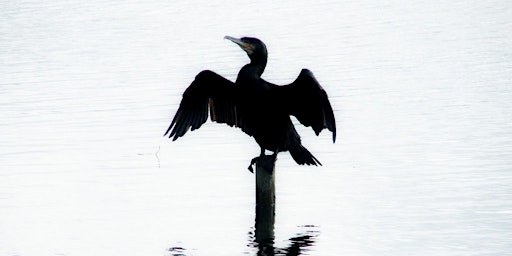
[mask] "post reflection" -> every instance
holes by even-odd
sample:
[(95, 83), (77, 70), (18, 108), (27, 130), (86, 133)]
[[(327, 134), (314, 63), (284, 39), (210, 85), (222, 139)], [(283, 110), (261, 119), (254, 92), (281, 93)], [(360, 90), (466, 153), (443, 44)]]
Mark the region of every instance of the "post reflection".
[[(318, 236), (318, 227), (313, 225), (298, 226), (307, 230), (297, 233), (297, 235), (288, 239), (289, 245), (283, 248), (279, 248), (275, 246), (275, 241), (273, 223), (272, 224), (272, 231), (268, 233), (268, 226), (264, 226), (269, 223), (260, 224), (256, 219), (254, 232), (249, 232), (249, 247), (257, 248), (257, 256), (294, 256), (303, 255), (303, 253), (310, 251), (314, 245), (316, 237)], [(263, 231), (259, 229), (263, 227)], [(272, 236), (268, 236), (271, 232)]]

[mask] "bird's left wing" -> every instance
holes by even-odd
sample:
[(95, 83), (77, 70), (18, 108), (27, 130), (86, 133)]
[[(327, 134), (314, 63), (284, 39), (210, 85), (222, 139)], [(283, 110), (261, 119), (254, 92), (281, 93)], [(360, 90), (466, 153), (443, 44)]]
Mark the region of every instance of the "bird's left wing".
[(336, 125), (333, 111), (326, 92), (320, 85), (314, 76), (312, 72), (306, 69), (302, 69), (298, 77), (293, 83), (283, 86), (273, 86), (270, 88), (276, 92), (271, 94), (277, 97), (275, 100), (282, 103), (281, 107), (285, 109), (290, 115), (294, 115), (298, 120), (301, 123), (306, 126), (311, 126), (317, 135), (325, 128), (326, 128), (333, 133), (333, 143), (336, 138)]
[(212, 71), (206, 70), (199, 73), (189, 87), (185, 91), (178, 110), (164, 136), (169, 134), (169, 138), (173, 137), (173, 141), (184, 135), (189, 129), (194, 130), (200, 128), (206, 121), (208, 117), (208, 109), (210, 113), (211, 120), (220, 123), (225, 123), (231, 126), (238, 126), (238, 120), (236, 106), (236, 89), (235, 84)]

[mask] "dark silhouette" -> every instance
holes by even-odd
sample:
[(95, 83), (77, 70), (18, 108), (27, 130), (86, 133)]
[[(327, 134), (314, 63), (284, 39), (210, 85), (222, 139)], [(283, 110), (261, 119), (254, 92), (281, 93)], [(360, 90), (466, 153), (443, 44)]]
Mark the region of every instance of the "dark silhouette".
[[(208, 109), (212, 121), (238, 127), (247, 134), (254, 137), (261, 149), (260, 157), (265, 157), (265, 150), (274, 151), (272, 157), (276, 157), (278, 152), (289, 151), (293, 159), (300, 165), (322, 165), (301, 143), (301, 140), (289, 116), (294, 115), (304, 126), (311, 126), (317, 136), (325, 127), (333, 133), (333, 143), (336, 137), (336, 130), (334, 114), (326, 93), (317, 81), (311, 71), (303, 69), (296, 80), (288, 85), (280, 86), (269, 83), (261, 78), (267, 62), (267, 52), (265, 44), (257, 38), (245, 37), (238, 39), (227, 36), (225, 38), (239, 45), (248, 55), (251, 62), (242, 67), (234, 83), (211, 71), (207, 70), (200, 72), (192, 83), (185, 91), (178, 110), (165, 134), (174, 140), (184, 135), (189, 129), (194, 130), (199, 128), (208, 119)], [(252, 172), (252, 165), (258, 157), (251, 161), (249, 168)]]

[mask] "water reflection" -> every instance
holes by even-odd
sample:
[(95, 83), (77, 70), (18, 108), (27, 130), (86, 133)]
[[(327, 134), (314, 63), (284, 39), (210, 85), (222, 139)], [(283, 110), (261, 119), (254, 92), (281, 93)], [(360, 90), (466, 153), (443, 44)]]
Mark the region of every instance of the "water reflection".
[(278, 255), (295, 256), (302, 255), (306, 252), (310, 251), (313, 245), (314, 247), (315, 239), (318, 235), (318, 227), (314, 225), (310, 225), (300, 226), (308, 229), (304, 232), (301, 232), (292, 237), (288, 239), (289, 245), (283, 248), (279, 248), (275, 246), (275, 238), (265, 238), (263, 239), (259, 237), (257, 229), (259, 225), (256, 221), (255, 226), (255, 232), (249, 232), (249, 242), (248, 246), (252, 248), (257, 248), (257, 256)]
[(185, 248), (177, 246), (169, 248), (169, 250), (167, 250), (171, 253), (168, 255), (173, 256), (186, 256), (185, 252), (186, 250)]
[[(273, 237), (274, 231), (274, 226), (272, 222), (271, 231), (272, 237), (260, 237), (262, 233), (257, 230), (262, 225), (256, 221), (254, 227), (251, 227), (248, 233), (248, 242), (247, 247), (255, 250), (257, 256), (294, 256), (303, 255), (311, 250), (319, 233), (319, 227), (315, 225), (309, 225), (297, 226), (306, 231), (299, 232), (294, 236), (286, 240), (287, 242), (287, 246), (281, 248), (275, 246), (275, 238)], [(169, 248), (167, 256), (186, 256), (192, 254), (187, 254), (187, 249), (181, 246), (176, 245)]]

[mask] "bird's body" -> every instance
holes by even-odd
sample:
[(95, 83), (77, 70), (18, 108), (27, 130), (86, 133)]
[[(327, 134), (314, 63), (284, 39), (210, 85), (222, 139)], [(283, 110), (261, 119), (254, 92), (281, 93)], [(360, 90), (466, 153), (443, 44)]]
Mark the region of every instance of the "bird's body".
[(178, 110), (166, 133), (175, 140), (185, 134), (189, 128), (193, 130), (199, 128), (207, 119), (209, 109), (211, 119), (216, 122), (223, 123), (240, 128), (246, 133), (254, 138), (261, 148), (260, 156), (264, 156), (264, 150), (274, 151), (274, 158), (278, 152), (289, 151), (294, 160), (299, 164), (316, 165), (321, 163), (306, 149), (302, 146), (300, 137), (289, 116), (294, 115), (303, 125), (312, 126), (317, 136), (324, 127), (333, 132), (333, 141), (335, 140), (336, 130), (333, 112), (325, 92), (309, 70), (303, 69), (296, 80), (291, 84), (283, 86), (274, 85), (261, 78), (267, 62), (267, 53), (265, 45), (259, 40), (255, 38), (247, 38), (237, 39), (230, 37), (225, 37), (237, 44), (246, 51), (251, 61), (241, 69), (234, 83), (211, 71), (206, 70), (199, 73), (184, 93), (182, 101)]

